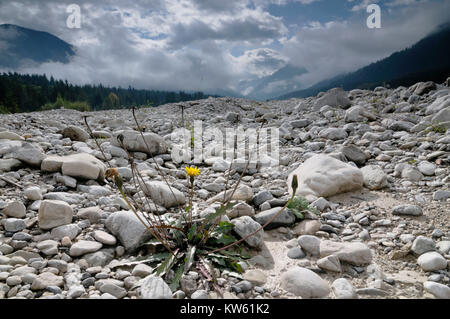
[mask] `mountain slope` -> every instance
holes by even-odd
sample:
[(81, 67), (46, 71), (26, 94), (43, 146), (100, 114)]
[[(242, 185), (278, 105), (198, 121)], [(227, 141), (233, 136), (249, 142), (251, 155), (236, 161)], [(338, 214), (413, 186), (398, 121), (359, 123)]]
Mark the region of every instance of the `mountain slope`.
[(289, 64), (270, 75), (254, 80), (241, 82), (239, 86), (245, 91), (249, 92), (245, 97), (247, 98), (261, 100), (269, 99), (274, 96), (284, 94), (289, 92), (298, 85), (297, 77), (307, 72), (306, 69), (297, 67)]
[(341, 87), (347, 90), (359, 88), (364, 89), (372, 89), (381, 85), (399, 86), (401, 85), (408, 86), (420, 81), (428, 81), (443, 82), (450, 74), (450, 23), (442, 26), (436, 31), (418, 42), (410, 48), (397, 52), (386, 58), (362, 68), (354, 72), (323, 81), (307, 89), (293, 92), (276, 98), (279, 99), (300, 98), (315, 95), (320, 92), (336, 87)]
[(0, 67), (9, 68), (16, 68), (23, 64), (34, 63), (43, 63), (49, 61), (68, 63), (71, 56), (75, 55), (74, 49), (70, 44), (47, 32), (38, 31), (9, 24), (2, 24), (0, 27)]

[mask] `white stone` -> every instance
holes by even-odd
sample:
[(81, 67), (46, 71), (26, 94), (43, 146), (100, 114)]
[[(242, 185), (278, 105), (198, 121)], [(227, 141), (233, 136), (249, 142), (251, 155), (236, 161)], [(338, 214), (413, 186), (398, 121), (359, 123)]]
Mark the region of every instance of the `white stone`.
[(296, 266), (284, 273), (281, 277), (281, 287), (297, 296), (301, 296), (303, 298), (323, 298), (328, 296), (330, 292), (330, 289), (327, 282), (311, 270)]
[(428, 252), (423, 254), (418, 258), (417, 262), (421, 267), (424, 271), (433, 271), (442, 270), (447, 268), (447, 261), (443, 256), (436, 252)]
[(450, 288), (446, 285), (430, 281), (426, 281), (423, 285), (424, 285), (424, 289), (435, 296), (436, 298), (441, 299), (450, 299)]
[(320, 154), (311, 157), (302, 164), (294, 171), (290, 174), (287, 181), (289, 194), (293, 194), (291, 186), (293, 176), (297, 174), (298, 182), (298, 187), (295, 195), (314, 198), (331, 196), (342, 193), (361, 189), (363, 185), (363, 175), (361, 170), (351, 165), (347, 164), (327, 155)]
[(387, 177), (387, 175), (380, 166), (376, 165), (369, 165), (364, 167), (363, 168), (362, 166), (361, 171), (363, 175), (364, 182), (364, 186), (372, 190), (378, 190), (388, 186)]

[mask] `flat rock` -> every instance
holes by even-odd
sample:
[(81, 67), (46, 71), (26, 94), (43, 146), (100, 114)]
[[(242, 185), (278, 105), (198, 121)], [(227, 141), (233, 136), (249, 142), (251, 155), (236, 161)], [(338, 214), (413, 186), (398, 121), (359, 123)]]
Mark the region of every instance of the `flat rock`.
[(393, 208), (392, 213), (394, 215), (401, 215), (416, 216), (420, 216), (423, 214), (422, 209), (420, 206), (414, 205), (400, 205)]
[(346, 262), (358, 266), (366, 265), (371, 263), (372, 259), (372, 255), (371, 251), (368, 246), (362, 243), (358, 242), (335, 242), (327, 240), (322, 240), (320, 243), (320, 256), (325, 257), (331, 255), (336, 255), (341, 262)]
[(99, 250), (102, 246), (102, 244), (98, 242), (94, 241), (80, 240), (72, 245), (69, 252), (69, 255), (75, 257), (81, 256), (85, 254), (95, 252)]

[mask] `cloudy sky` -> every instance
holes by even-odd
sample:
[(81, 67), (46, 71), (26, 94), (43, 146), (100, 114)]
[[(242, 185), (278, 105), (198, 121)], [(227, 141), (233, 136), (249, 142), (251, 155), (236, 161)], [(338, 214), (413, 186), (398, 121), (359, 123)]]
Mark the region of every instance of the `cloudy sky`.
[[(288, 64), (304, 68), (308, 71), (298, 78), (299, 88), (306, 88), (323, 79), (356, 69), (415, 43), (441, 24), (450, 21), (450, 0), (106, 0), (102, 1), (88, 0), (0, 0), (0, 24), (7, 23), (49, 32), (77, 47), (77, 55), (70, 64), (47, 63), (37, 67), (23, 67), (19, 72), (45, 73), (78, 84), (91, 83), (127, 87), (173, 90), (200, 90), (210, 93), (220, 90), (247, 91), (240, 83), (269, 75)], [(381, 29), (369, 29), (365, 23), (369, 14), (366, 10), (371, 2), (381, 6)], [(67, 6), (74, 3), (81, 7), (81, 29), (71, 29), (67, 27)]]

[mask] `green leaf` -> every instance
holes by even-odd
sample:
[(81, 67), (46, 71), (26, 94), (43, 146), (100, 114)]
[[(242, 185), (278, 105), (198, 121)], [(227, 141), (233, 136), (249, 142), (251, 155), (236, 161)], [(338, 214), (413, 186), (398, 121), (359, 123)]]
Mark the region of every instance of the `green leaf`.
[(157, 267), (156, 271), (156, 275), (161, 276), (162, 276), (168, 272), (174, 265), (177, 259), (175, 255), (176, 254), (172, 254), (167, 258)]
[(293, 214), (294, 214), (296, 218), (302, 220), (304, 219), (304, 215), (298, 210), (297, 209), (293, 209), (291, 210)]
[(184, 268), (185, 268), (183, 263), (181, 263), (181, 264), (178, 268), (175, 273), (174, 279), (173, 280), (169, 286), (172, 291), (176, 291), (180, 285), (180, 281), (182, 276), (184, 272)]
[(216, 209), (216, 212), (211, 214), (205, 218), (206, 223), (207, 222), (211, 222), (220, 217), (226, 214), (227, 210), (228, 210), (234, 207), (237, 203), (233, 203), (229, 202), (226, 206), (221, 205), (220, 207)]

